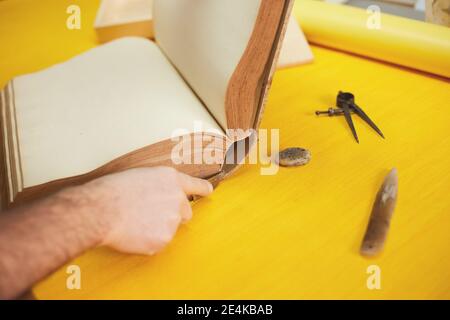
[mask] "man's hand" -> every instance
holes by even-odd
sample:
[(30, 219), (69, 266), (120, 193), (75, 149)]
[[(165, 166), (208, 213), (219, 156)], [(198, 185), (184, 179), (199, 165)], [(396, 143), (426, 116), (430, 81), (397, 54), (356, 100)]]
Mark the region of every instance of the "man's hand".
[(68, 188), (40, 201), (0, 214), (0, 298), (14, 298), (25, 292), (30, 286), (78, 255), (90, 248), (100, 245), (106, 245), (124, 252), (143, 254), (153, 254), (161, 250), (173, 237), (180, 223), (191, 219), (192, 213), (187, 195), (205, 196), (211, 193), (213, 188), (209, 182), (180, 173), (171, 168), (157, 167), (130, 170), (100, 178), (84, 185)]
[(147, 168), (135, 169), (101, 178), (85, 185), (87, 189), (107, 211), (106, 219), (110, 219), (109, 229), (101, 243), (123, 252), (151, 255), (163, 249), (173, 238), (180, 223), (189, 221), (192, 216), (192, 209), (187, 197), (191, 195), (208, 196), (214, 189), (208, 181), (189, 176), (167, 167), (160, 167), (156, 168)]

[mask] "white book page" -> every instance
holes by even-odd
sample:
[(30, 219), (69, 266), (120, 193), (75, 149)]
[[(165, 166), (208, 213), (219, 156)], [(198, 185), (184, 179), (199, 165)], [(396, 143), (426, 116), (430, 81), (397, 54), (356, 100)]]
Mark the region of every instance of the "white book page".
[(157, 142), (170, 138), (174, 130), (184, 128), (193, 132), (194, 120), (202, 123), (203, 131), (221, 130), (220, 127), (166, 58), (155, 43), (142, 38), (123, 38), (91, 50), (66, 62), (34, 74), (19, 77), (14, 80), (17, 122), (24, 182), (24, 187), (45, 183), (53, 180), (77, 175), (89, 172), (125, 154)]
[(156, 40), (165, 53), (208, 108), (222, 127), (226, 129), (227, 125), (225, 109), (225, 100), (228, 83), (242, 56), (247, 46), (254, 28), (262, 0), (154, 0), (153, 13)]

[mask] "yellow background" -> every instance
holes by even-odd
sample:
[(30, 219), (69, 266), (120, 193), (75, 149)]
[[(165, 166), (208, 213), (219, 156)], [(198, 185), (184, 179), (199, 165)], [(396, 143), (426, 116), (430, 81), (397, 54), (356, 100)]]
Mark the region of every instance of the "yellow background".
[[(82, 274), (82, 290), (67, 290), (65, 266), (33, 289), (36, 296), (43, 299), (77, 298), (288, 298), (450, 298), (450, 96), (449, 83), (443, 79), (351, 55), (314, 46), (315, 63), (277, 72), (262, 125), (266, 128), (280, 128), (281, 147), (300, 146), (311, 150), (313, 157), (309, 165), (297, 168), (282, 168), (275, 176), (260, 176), (258, 165), (247, 165), (220, 186), (212, 196), (194, 203), (194, 220), (180, 229), (175, 239), (162, 254), (152, 257), (123, 255), (105, 248), (93, 249), (70, 263), (79, 264)], [(4, 84), (13, 76), (38, 70), (69, 58), (97, 45), (92, 25), (99, 1), (0, 0), (0, 84)], [(357, 253), (375, 196), (386, 172), (395, 165), (399, 171), (399, 200), (384, 253), (376, 259), (363, 258)], [(332, 107), (337, 91), (342, 89), (355, 93), (357, 101), (383, 130), (387, 140), (380, 139), (362, 120), (355, 120), (361, 143), (355, 142), (343, 118), (317, 118), (313, 111)], [(82, 30), (65, 29), (68, 4), (79, 4), (82, 11)], [(368, 290), (366, 286), (366, 268), (373, 264), (381, 267), (381, 290)]]

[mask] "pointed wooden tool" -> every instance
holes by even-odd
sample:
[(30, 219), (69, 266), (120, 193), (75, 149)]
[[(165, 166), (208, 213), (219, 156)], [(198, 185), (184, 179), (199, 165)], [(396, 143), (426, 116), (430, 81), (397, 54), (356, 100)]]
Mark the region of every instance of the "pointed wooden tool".
[(372, 211), (369, 223), (360, 249), (360, 254), (367, 256), (373, 256), (379, 253), (383, 248), (389, 228), (391, 219), (396, 204), (398, 189), (398, 176), (397, 171), (394, 167), (389, 173), (385, 179), (377, 195)]

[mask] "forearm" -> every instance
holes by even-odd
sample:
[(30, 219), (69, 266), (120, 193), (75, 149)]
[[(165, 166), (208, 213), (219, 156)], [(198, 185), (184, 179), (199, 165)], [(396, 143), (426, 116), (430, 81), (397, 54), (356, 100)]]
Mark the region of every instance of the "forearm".
[(82, 186), (64, 190), (40, 202), (5, 213), (0, 213), (0, 298), (16, 298), (34, 284), (82, 252), (97, 245), (105, 245), (126, 253), (151, 255), (163, 249), (173, 237), (180, 223), (190, 220), (192, 216), (192, 210), (187, 195), (207, 196), (213, 191), (212, 185), (207, 181), (191, 177), (166, 167), (132, 169), (100, 178)]
[(46, 276), (71, 259), (88, 249), (99, 245), (107, 232), (110, 220), (108, 208), (99, 206), (101, 195), (91, 191), (88, 185), (67, 189), (48, 198), (31, 205), (0, 214), (0, 298), (16, 298), (35, 283)]

